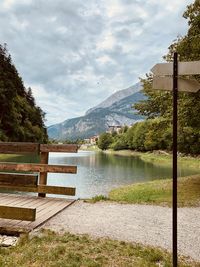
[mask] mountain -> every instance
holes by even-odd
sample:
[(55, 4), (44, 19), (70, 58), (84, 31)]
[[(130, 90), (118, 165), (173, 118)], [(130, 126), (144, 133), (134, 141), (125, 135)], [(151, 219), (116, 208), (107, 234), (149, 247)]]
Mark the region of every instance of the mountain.
[(123, 90), (121, 90), (113, 94), (104, 101), (95, 107), (88, 110), (85, 115), (80, 117), (69, 119), (61, 123), (53, 125), (48, 128), (48, 134), (50, 138), (55, 139), (62, 140), (69, 139), (74, 140), (78, 138), (87, 138), (101, 133), (106, 131), (110, 125), (133, 125), (136, 121), (144, 119), (141, 115), (137, 115), (135, 110), (132, 107), (133, 104), (145, 98), (141, 91), (141, 85), (138, 83), (133, 86)]
[(98, 105), (97, 106), (90, 109), (86, 112), (86, 115), (90, 113), (96, 109), (101, 108), (107, 108), (109, 107), (116, 102), (120, 101), (120, 100), (133, 94), (141, 90), (141, 84), (139, 83), (136, 84), (126, 89), (120, 90), (116, 92), (109, 97)]

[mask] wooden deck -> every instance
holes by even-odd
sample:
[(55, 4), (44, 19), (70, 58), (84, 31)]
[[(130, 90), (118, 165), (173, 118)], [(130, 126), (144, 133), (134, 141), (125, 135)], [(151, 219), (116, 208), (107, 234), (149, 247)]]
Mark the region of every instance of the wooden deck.
[(53, 198), (48, 197), (44, 198), (36, 196), (18, 195), (14, 194), (10, 194), (0, 193), (0, 205), (16, 207), (32, 208), (36, 208), (36, 220), (32, 222), (28, 221), (13, 220), (0, 218), (0, 234), (18, 235), (21, 233), (29, 232), (41, 225), (49, 219), (76, 201), (74, 200), (70, 200), (62, 198)]

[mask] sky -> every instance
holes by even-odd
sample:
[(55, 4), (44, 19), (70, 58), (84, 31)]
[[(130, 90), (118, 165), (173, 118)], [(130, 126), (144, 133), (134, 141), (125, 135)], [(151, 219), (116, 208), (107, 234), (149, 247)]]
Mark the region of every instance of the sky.
[(31, 87), (37, 104), (46, 112), (46, 126), (58, 123), (70, 118), (81, 116), (90, 108), (98, 104), (116, 91), (130, 87), (139, 81), (139, 77), (144, 77), (156, 63), (163, 61), (162, 56), (166, 54), (169, 46), (177, 36), (184, 35), (188, 30), (187, 21), (181, 17), (187, 5), (192, 3), (193, 0), (83, 0), (0, 0), (0, 44), (6, 43), (14, 64), (23, 80), (26, 87)]

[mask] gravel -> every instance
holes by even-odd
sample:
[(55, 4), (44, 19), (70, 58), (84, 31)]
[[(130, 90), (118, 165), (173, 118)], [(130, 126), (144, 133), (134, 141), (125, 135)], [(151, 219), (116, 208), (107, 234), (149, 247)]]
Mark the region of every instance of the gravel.
[[(43, 227), (59, 232), (69, 232), (77, 234), (88, 234), (93, 237), (107, 237), (114, 239), (125, 241), (142, 243), (142, 244), (165, 248), (170, 251), (172, 246), (172, 212), (171, 208), (147, 205), (142, 205), (122, 204), (110, 202), (98, 202), (94, 204), (78, 201), (47, 222)], [(178, 208), (178, 246), (179, 254), (191, 257), (196, 261), (200, 261), (200, 207), (195, 208)]]

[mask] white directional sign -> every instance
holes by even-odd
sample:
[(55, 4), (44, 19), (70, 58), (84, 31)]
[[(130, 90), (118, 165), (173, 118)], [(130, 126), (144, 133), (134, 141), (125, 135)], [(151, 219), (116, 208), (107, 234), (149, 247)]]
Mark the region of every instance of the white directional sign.
[[(178, 89), (179, 91), (196, 92), (199, 90), (200, 90), (200, 83), (193, 79), (188, 79), (178, 78)], [(154, 76), (153, 79), (153, 89), (160, 90), (168, 90), (172, 91), (173, 87), (173, 78), (171, 77), (162, 77)]]
[[(200, 74), (200, 61), (193, 61), (189, 62), (179, 62), (178, 65), (178, 71), (179, 75), (193, 75)], [(159, 76), (169, 75), (173, 75), (173, 63), (159, 63), (155, 65), (154, 66), (151, 70), (154, 75)]]

